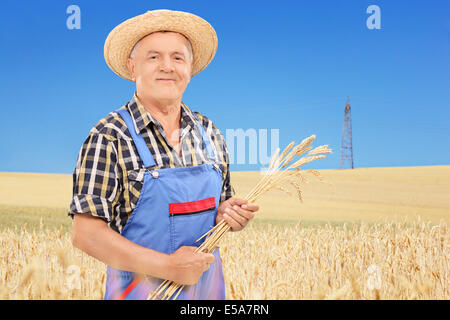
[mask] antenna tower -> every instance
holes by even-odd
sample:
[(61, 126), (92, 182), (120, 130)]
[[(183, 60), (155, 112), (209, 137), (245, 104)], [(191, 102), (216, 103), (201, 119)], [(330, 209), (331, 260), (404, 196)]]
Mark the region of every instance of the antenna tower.
[(352, 137), (351, 115), (351, 111), (350, 100), (348, 96), (345, 107), (343, 128), (342, 137), (341, 150), (340, 169), (343, 169), (344, 161), (349, 161), (352, 169), (354, 168), (353, 158)]

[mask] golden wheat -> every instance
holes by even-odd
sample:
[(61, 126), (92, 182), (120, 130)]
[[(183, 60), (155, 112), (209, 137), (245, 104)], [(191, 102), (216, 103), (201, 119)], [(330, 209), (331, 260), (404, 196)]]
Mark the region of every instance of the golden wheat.
[[(296, 225), (276, 225), (250, 222), (245, 232), (229, 233), (223, 240), (220, 247), (224, 270), (227, 299), (450, 299), (449, 277), (450, 249), (448, 227), (445, 222), (435, 225), (419, 220), (412, 222), (390, 222), (373, 224), (361, 223), (345, 224), (341, 226), (322, 225), (306, 227), (300, 223)], [(72, 247), (70, 233), (63, 233), (59, 230), (51, 231), (42, 229), (34, 232), (5, 230), (0, 233), (0, 299), (102, 299), (104, 294), (106, 265)]]

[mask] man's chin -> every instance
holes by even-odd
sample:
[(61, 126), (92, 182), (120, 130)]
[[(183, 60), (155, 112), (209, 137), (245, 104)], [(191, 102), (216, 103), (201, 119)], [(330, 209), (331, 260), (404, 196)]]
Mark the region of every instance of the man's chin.
[(178, 99), (180, 97), (173, 95), (164, 95), (162, 96), (156, 96), (153, 98), (157, 101), (164, 103), (169, 103), (173, 102), (173, 101)]

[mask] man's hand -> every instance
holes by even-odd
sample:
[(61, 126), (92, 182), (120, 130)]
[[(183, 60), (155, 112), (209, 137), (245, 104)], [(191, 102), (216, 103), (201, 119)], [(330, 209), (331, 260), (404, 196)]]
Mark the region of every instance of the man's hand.
[(232, 197), (227, 200), (220, 203), (217, 213), (216, 224), (223, 220), (225, 220), (231, 228), (231, 231), (238, 231), (242, 230), (253, 217), (255, 212), (258, 211), (259, 207), (256, 203), (250, 203), (245, 199), (236, 198)]
[(183, 246), (169, 255), (170, 259), (170, 274), (171, 272), (170, 280), (174, 281), (179, 284), (188, 285), (192, 285), (198, 282), (203, 273), (209, 269), (210, 265), (214, 260), (214, 255), (210, 253), (194, 252), (198, 247)]

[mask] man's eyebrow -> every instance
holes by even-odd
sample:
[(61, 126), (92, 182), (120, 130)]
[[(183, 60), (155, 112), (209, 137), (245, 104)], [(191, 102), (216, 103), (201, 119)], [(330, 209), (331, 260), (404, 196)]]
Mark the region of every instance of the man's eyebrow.
[[(147, 50), (147, 55), (152, 53), (156, 53), (158, 54), (161, 52), (153, 50), (149, 50), (148, 52)], [(184, 53), (182, 52), (177, 51), (173, 51), (172, 54), (180, 54), (184, 56)]]

